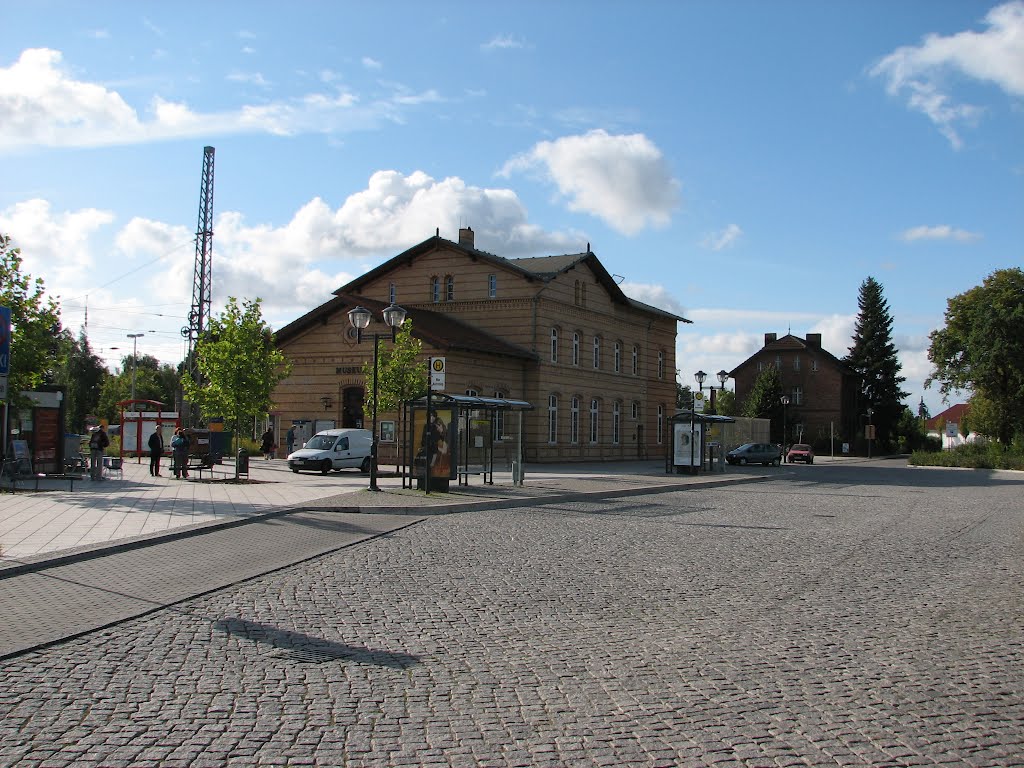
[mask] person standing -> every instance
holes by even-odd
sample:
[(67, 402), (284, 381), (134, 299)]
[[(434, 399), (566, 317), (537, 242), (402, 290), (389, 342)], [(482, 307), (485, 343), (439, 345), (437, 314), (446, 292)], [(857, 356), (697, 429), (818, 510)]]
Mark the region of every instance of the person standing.
[(172, 467), (175, 478), (188, 478), (188, 468), (187, 463), (188, 459), (189, 441), (183, 430), (179, 428), (171, 442), (173, 466)]
[(149, 438), (148, 445), (150, 452), (150, 476), (160, 477), (160, 467), (161, 459), (164, 449), (164, 442), (159, 424)]
[(293, 452), (295, 440), (295, 434), (294, 427), (290, 427), (286, 435), (287, 450), (289, 455)]
[(273, 459), (276, 447), (275, 442), (273, 428), (268, 428), (261, 438), (261, 449), (264, 455), (265, 460)]
[(90, 456), (90, 478), (93, 480), (102, 480), (103, 462), (104, 451), (109, 445), (109, 439), (102, 424), (92, 432), (89, 440)]

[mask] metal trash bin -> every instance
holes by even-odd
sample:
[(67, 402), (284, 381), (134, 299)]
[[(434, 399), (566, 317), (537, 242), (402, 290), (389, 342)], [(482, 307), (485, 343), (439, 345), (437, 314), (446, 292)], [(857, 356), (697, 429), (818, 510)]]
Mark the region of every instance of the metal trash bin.
[(240, 476), (243, 475), (248, 476), (249, 472), (249, 464), (250, 456), (247, 450), (243, 449), (238, 450), (236, 458), (236, 475)]

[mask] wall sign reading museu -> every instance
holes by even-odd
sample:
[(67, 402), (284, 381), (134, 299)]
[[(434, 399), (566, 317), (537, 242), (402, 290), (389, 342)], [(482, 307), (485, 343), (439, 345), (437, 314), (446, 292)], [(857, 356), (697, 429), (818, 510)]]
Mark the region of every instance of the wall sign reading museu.
[(362, 373), (362, 366), (340, 366), (336, 368), (336, 374), (355, 374), (357, 375)]

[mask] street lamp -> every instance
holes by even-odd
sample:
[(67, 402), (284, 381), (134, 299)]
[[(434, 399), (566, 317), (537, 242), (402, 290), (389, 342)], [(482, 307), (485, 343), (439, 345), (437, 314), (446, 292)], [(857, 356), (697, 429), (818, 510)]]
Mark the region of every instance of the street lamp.
[(786, 461), (786, 423), (787, 419), (786, 414), (786, 409), (790, 402), (789, 396), (784, 395), (779, 399), (783, 407), (783, 428), (782, 441), (783, 461)]
[[(723, 369), (718, 372), (716, 376), (720, 383), (719, 391), (724, 393), (725, 384), (729, 377), (728, 372)], [(717, 415), (717, 407), (715, 404), (715, 391), (712, 384), (711, 388), (712, 408), (712, 412)]]
[(698, 370), (694, 375), (695, 379), (699, 386), (699, 390), (702, 400), (702, 385), (706, 379), (707, 375), (703, 370)]
[[(378, 416), (378, 387), (379, 341), (383, 334), (373, 333), (374, 346), (373, 351), (373, 385), (372, 426), (373, 432), (371, 446), (369, 490), (374, 491), (380, 490), (377, 484)], [(390, 335), (393, 342), (396, 337), (396, 331), (403, 323), (407, 314), (406, 310), (393, 303), (382, 311), (384, 322), (391, 330)], [(367, 328), (372, 317), (372, 312), (358, 305), (347, 313), (351, 326), (357, 330), (357, 343), (361, 343), (363, 330)]]
[(137, 333), (135, 334), (128, 334), (127, 337), (133, 340), (132, 372), (131, 385), (131, 393), (130, 398), (133, 402), (132, 407), (134, 410), (136, 407), (134, 402), (135, 398), (136, 374), (137, 344), (137, 339), (144, 336), (144, 333)]

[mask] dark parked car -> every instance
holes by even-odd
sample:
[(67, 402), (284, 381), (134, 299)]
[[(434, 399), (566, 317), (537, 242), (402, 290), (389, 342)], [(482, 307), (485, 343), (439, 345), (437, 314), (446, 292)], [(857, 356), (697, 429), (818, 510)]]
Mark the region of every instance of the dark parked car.
[(790, 448), (787, 454), (787, 460), (789, 463), (798, 462), (804, 462), (808, 464), (813, 464), (814, 460), (814, 453), (812, 447), (807, 444), (793, 444)]
[(765, 465), (773, 464), (777, 466), (781, 464), (782, 451), (779, 446), (766, 443), (746, 443), (726, 453), (726, 461), (731, 464), (745, 465), (749, 463), (759, 463)]

